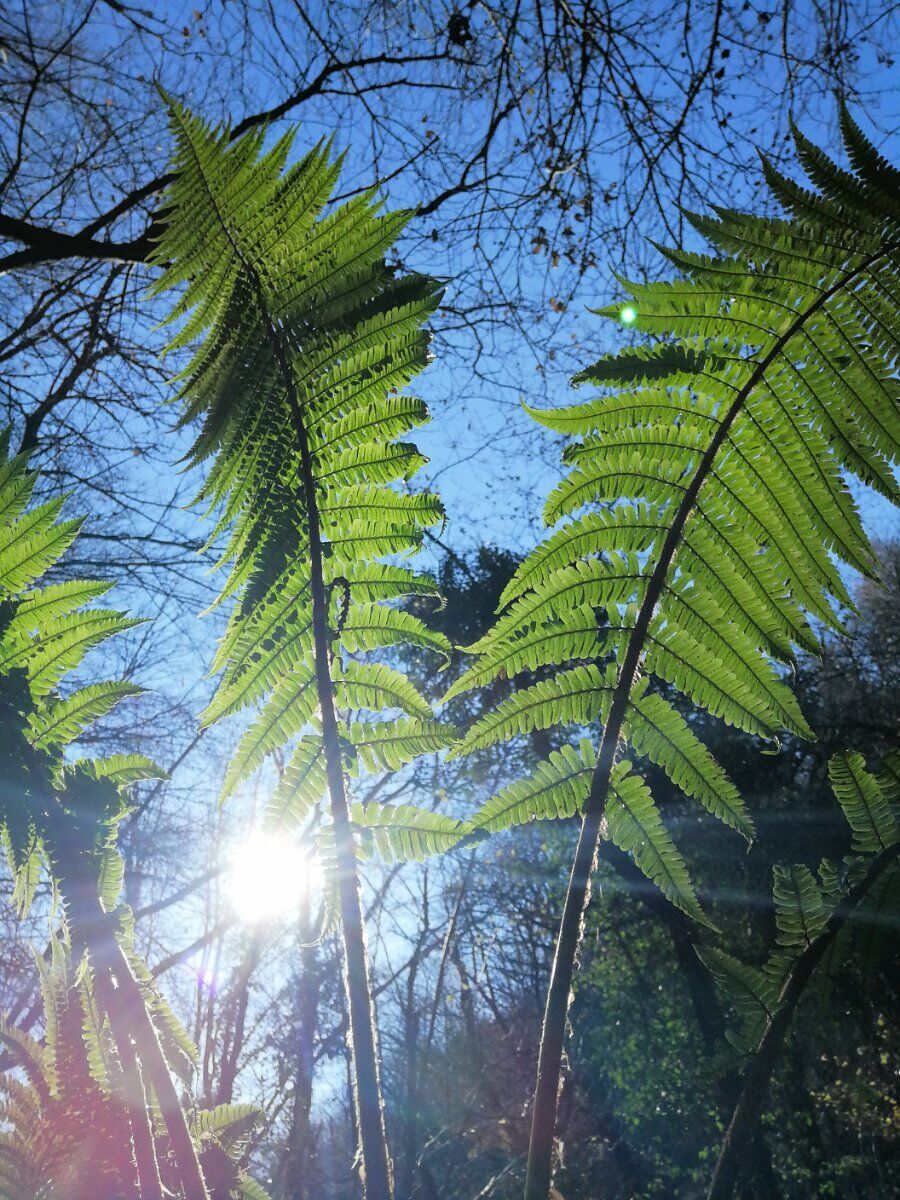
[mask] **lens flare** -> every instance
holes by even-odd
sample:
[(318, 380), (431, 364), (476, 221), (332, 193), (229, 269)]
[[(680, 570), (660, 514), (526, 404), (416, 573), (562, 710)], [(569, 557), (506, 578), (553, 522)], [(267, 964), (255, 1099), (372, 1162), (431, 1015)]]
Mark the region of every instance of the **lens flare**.
[(318, 866), (308, 850), (291, 843), (286, 837), (256, 831), (235, 847), (230, 857), (227, 879), (227, 896), (236, 915), (245, 922), (254, 923), (295, 914), (317, 879)]
[(626, 305), (621, 308), (619, 315), (623, 324), (630, 325), (634, 323), (637, 318), (637, 312), (634, 306), (630, 305)]

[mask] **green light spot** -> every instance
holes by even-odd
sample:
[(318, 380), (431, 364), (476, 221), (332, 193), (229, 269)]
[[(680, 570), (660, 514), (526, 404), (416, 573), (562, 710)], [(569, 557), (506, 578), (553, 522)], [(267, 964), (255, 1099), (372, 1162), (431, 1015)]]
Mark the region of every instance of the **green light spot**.
[(637, 318), (637, 310), (631, 305), (625, 305), (620, 311), (620, 319), (624, 325), (630, 325), (634, 323)]

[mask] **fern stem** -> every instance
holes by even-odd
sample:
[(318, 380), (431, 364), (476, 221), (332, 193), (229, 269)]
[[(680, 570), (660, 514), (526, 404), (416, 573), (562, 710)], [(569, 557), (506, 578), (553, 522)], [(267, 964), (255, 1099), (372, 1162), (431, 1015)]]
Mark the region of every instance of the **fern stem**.
[(573, 978), (612, 773), (631, 694), (647, 642), (650, 625), (688, 521), (732, 425), (748, 399), (775, 360), (807, 321), (839, 292), (894, 247), (874, 253), (817, 296), (815, 300), (795, 318), (760, 359), (721, 420), (679, 504), (653, 570), (621, 666), (598, 753), (567, 890), (556, 945), (542, 1028), (525, 1186), (525, 1200), (547, 1200), (552, 1182), (554, 1139), (567, 1015)]
[(769, 1020), (743, 1079), (741, 1090), (725, 1135), (706, 1200), (728, 1200), (732, 1197), (736, 1180), (766, 1098), (769, 1083), (797, 1007), (816, 968), (844, 925), (883, 873), (900, 858), (900, 842), (889, 847), (874, 859), (865, 875), (850, 890), (845, 899), (834, 912), (823, 930), (794, 962), (779, 996), (777, 1012)]

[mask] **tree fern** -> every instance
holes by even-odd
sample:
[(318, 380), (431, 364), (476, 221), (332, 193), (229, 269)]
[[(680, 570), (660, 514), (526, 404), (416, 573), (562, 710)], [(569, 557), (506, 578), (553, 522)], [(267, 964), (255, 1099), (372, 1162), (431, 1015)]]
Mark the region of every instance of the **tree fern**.
[[(107, 592), (109, 584), (78, 581), (37, 586), (41, 576), (53, 567), (77, 534), (81, 522), (61, 519), (59, 501), (29, 506), (37, 479), (21, 457), (7, 457), (8, 435), (0, 438), (0, 832), (14, 880), (13, 899), (22, 910), (29, 908), (44, 868), (62, 901), (66, 934), (82, 973), (78, 1004), (92, 1082), (103, 1091), (108, 1076), (103, 1043), (109, 1032), (115, 1045), (116, 1069), (121, 1075), (130, 1131), (122, 1149), (129, 1161), (133, 1147), (142, 1197), (161, 1200), (162, 1192), (145, 1095), (159, 1105), (176, 1164), (175, 1184), (188, 1200), (205, 1200), (207, 1192), (184, 1112), (169, 1070), (185, 1037), (131, 945), (126, 913), (114, 911), (122, 885), (121, 863), (115, 847), (117, 825), (128, 808), (124, 789), (137, 780), (161, 775), (160, 769), (142, 755), (117, 754), (104, 759), (77, 758), (70, 747), (93, 722), (140, 689), (124, 682), (97, 683), (61, 693), (64, 676), (79, 666), (86, 652), (136, 623), (116, 610), (84, 606)], [(71, 1006), (67, 984), (61, 1001), (59, 979), (41, 968), (47, 1029), (50, 1034)], [(47, 1065), (49, 1094), (64, 1084), (54, 1062)], [(134, 1191), (120, 1173), (123, 1196)]]
[(697, 950), (734, 1009), (738, 1024), (726, 1036), (748, 1059), (741, 1090), (725, 1137), (707, 1200), (723, 1200), (731, 1196), (754, 1126), (762, 1110), (767, 1088), (780, 1050), (808, 983), (829, 950), (856, 932), (867, 928), (900, 904), (900, 836), (891, 803), (898, 752), (891, 753), (877, 775), (868, 772), (861, 755), (853, 752), (834, 756), (829, 765), (832, 787), (850, 827), (851, 848), (842, 863), (822, 862), (817, 878), (806, 865), (775, 866), (772, 892), (776, 927), (775, 945), (761, 968), (741, 962), (714, 946)]
[[(810, 732), (777, 664), (791, 662), (796, 647), (815, 648), (813, 624), (837, 626), (835, 606), (850, 603), (836, 559), (870, 576), (875, 563), (846, 480), (852, 474), (896, 503), (894, 470), (900, 442), (896, 379), (898, 348), (897, 292), (900, 263), (900, 174), (883, 161), (844, 111), (841, 124), (853, 169), (844, 172), (796, 133), (797, 153), (816, 190), (806, 190), (766, 166), (767, 180), (789, 216), (768, 220), (727, 210), (691, 219), (716, 253), (665, 252), (678, 273), (669, 283), (628, 284), (629, 304), (600, 310), (651, 336), (649, 343), (601, 359), (574, 380), (603, 390), (583, 405), (535, 414), (540, 423), (570, 438), (563, 457), (569, 471), (546, 502), (547, 523), (566, 522), (525, 559), (504, 595), (505, 609), (491, 632), (475, 647), (480, 657), (450, 694), (529, 667), (553, 667), (554, 677), (523, 689), (471, 727), (460, 749), (476, 748), (553, 723), (603, 723), (599, 752), (582, 803), (583, 825), (560, 931), (544, 1027), (527, 1186), (528, 1200), (545, 1200), (550, 1186), (552, 1140), (566, 1010), (589, 880), (621, 741), (656, 762), (680, 786), (747, 833), (750, 825), (736, 794), (682, 719), (659, 692), (643, 691), (653, 676), (737, 728), (775, 740), (784, 729), (806, 737)], [(528, 816), (553, 815), (553, 795), (536, 790)], [(497, 821), (490, 806), (479, 820)]]
[[(400, 391), (427, 362), (425, 323), (440, 295), (433, 280), (388, 268), (385, 261), (409, 214), (383, 212), (371, 193), (328, 209), (340, 166), (321, 145), (289, 167), (291, 134), (264, 152), (262, 130), (229, 143), (226, 131), (211, 129), (174, 102), (169, 106), (176, 151), (160, 237), (152, 259), (164, 269), (153, 290), (182, 289), (171, 319), (186, 318), (171, 345), (175, 349), (202, 340), (179, 379), (184, 424), (201, 421), (189, 462), (209, 465), (199, 497), (218, 514), (212, 538), (225, 537), (222, 562), (230, 568), (222, 594), (235, 602), (212, 669), (221, 675), (204, 723), (254, 709), (225, 776), (226, 795), (284, 746), (294, 748), (273, 806), (296, 821), (320, 801), (326, 785), (338, 874), (363, 1175), (370, 1200), (388, 1198), (390, 1185), (358, 877), (356, 824), (384, 847), (411, 849), (408, 808), (351, 811), (345, 775), (357, 760), (367, 768), (381, 753), (387, 765), (448, 744), (451, 736), (434, 722), (429, 704), (393, 666), (363, 656), (408, 644), (448, 653), (449, 643), (392, 602), (406, 594), (428, 593), (431, 585), (404, 565), (377, 561), (417, 549), (425, 528), (443, 519), (436, 496), (410, 493), (407, 483), (425, 461), (413, 445), (397, 440), (427, 419), (425, 405)], [(392, 715), (386, 728), (350, 718), (359, 709)], [(452, 838), (448, 827), (427, 834), (444, 845)], [(421, 831), (432, 814), (415, 817)]]

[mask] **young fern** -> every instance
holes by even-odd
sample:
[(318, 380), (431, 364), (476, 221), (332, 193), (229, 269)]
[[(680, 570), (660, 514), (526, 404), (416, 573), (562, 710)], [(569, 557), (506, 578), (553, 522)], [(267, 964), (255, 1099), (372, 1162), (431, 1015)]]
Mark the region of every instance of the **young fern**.
[(139, 1186), (143, 1200), (162, 1200), (163, 1191), (150, 1119), (151, 1101), (161, 1112), (174, 1162), (173, 1183), (187, 1200), (208, 1200), (200, 1163), (171, 1071), (190, 1070), (191, 1045), (133, 949), (128, 910), (115, 910), (122, 882), (122, 864), (115, 847), (117, 825), (128, 810), (127, 788), (139, 779), (163, 777), (158, 767), (142, 755), (115, 754), (101, 759), (72, 757), (70, 748), (91, 725), (123, 699), (142, 690), (124, 682), (93, 683), (61, 695), (59, 687), (89, 650), (137, 623), (117, 611), (84, 605), (106, 593), (110, 584), (72, 579), (36, 587), (38, 580), (55, 565), (78, 533), (80, 521), (60, 519), (60, 499), (28, 507), (38, 478), (22, 457), (7, 458), (9, 434), (0, 435), (0, 833), (14, 880), (13, 901), (28, 910), (45, 867), (64, 911), (66, 937), (81, 974), (80, 998), (85, 1046), (96, 1086), (105, 1087), (105, 1043), (111, 1038), (123, 1087)]
[(804, 864), (775, 868), (773, 894), (776, 928), (776, 945), (761, 968), (746, 964), (713, 946), (697, 950), (738, 1017), (738, 1026), (726, 1036), (749, 1059), (738, 1098), (723, 1143), (706, 1200), (726, 1200), (731, 1196), (756, 1124), (761, 1113), (777, 1058), (805, 989), (827, 953), (858, 930), (895, 928), (891, 918), (900, 907), (900, 750), (887, 755), (877, 775), (867, 771), (861, 755), (850, 752), (834, 756), (829, 765), (831, 784), (851, 831), (851, 850), (840, 865), (823, 859), (817, 876)]
[[(407, 483), (425, 461), (412, 444), (397, 440), (428, 418), (423, 402), (400, 391), (428, 362), (426, 322), (440, 296), (433, 280), (396, 271), (384, 261), (410, 214), (382, 212), (369, 192), (327, 210), (340, 168), (322, 145), (289, 167), (290, 134), (263, 153), (264, 130), (233, 141), (171, 102), (171, 124), (177, 152), (154, 261), (164, 268), (154, 290), (183, 289), (171, 319), (186, 317), (172, 348), (202, 340), (179, 379), (184, 424), (202, 420), (189, 461), (211, 463), (199, 497), (219, 513), (212, 539), (228, 534), (222, 559), (231, 568), (221, 596), (235, 603), (213, 665), (220, 682), (203, 719), (207, 725), (251, 708), (258, 710), (237, 744), (224, 781), (226, 796), (283, 746), (293, 747), (287, 768), (272, 800), (273, 815), (301, 819), (328, 793), (329, 837), (336, 863), (362, 1167), (368, 1200), (387, 1200), (391, 1190), (357, 864), (359, 825), (394, 854), (423, 853), (461, 838), (467, 827), (439, 815), (406, 808), (353, 811), (346, 776), (358, 766), (395, 769), (419, 754), (443, 748), (453, 739), (409, 680), (388, 663), (371, 660), (370, 653), (410, 645), (448, 654), (449, 642), (393, 602), (408, 594), (432, 594), (433, 583), (405, 566), (380, 561), (416, 550), (426, 528), (444, 519), (437, 496), (407, 491)], [(350, 720), (359, 711), (394, 714), (388, 722)]]
[[(473, 648), (479, 657), (448, 695), (529, 669), (553, 667), (553, 677), (524, 688), (473, 725), (456, 752), (478, 748), (536, 728), (601, 721), (603, 730), (596, 758), (582, 751), (579, 765), (563, 752), (489, 802), (472, 824), (491, 828), (578, 809), (584, 816), (559, 933), (543, 1029), (526, 1188), (527, 1200), (546, 1200), (550, 1188), (554, 1125), (567, 1006), (594, 858), (603, 828), (617, 841), (623, 810), (638, 835), (644, 861), (682, 907), (696, 909), (685, 867), (642, 792), (643, 808), (630, 807), (620, 784), (632, 778), (619, 747), (656, 762), (680, 789), (746, 835), (752, 830), (738, 795), (681, 715), (651, 685), (654, 677), (720, 718), (752, 734), (776, 739), (782, 729), (807, 737), (810, 732), (779, 669), (800, 646), (813, 651), (818, 643), (809, 621), (837, 627), (834, 603), (850, 605), (836, 559), (872, 576), (875, 562), (845, 478), (853, 475), (897, 503), (898, 489), (892, 470), (900, 449), (896, 372), (900, 334), (896, 303), (900, 273), (900, 174), (878, 155), (845, 110), (840, 118), (852, 172), (841, 170), (796, 132), (797, 153), (816, 190), (806, 190), (766, 165), (766, 178), (789, 217), (765, 219), (728, 210), (690, 219), (718, 253), (665, 252), (679, 273), (671, 283), (629, 284), (628, 322), (652, 341), (601, 359), (574, 380), (604, 389), (584, 404), (535, 415), (542, 424), (572, 438), (563, 457), (570, 470), (546, 502), (547, 523), (568, 519), (524, 560), (503, 596), (503, 611), (494, 628)], [(601, 313), (614, 318), (626, 311), (612, 305)]]

